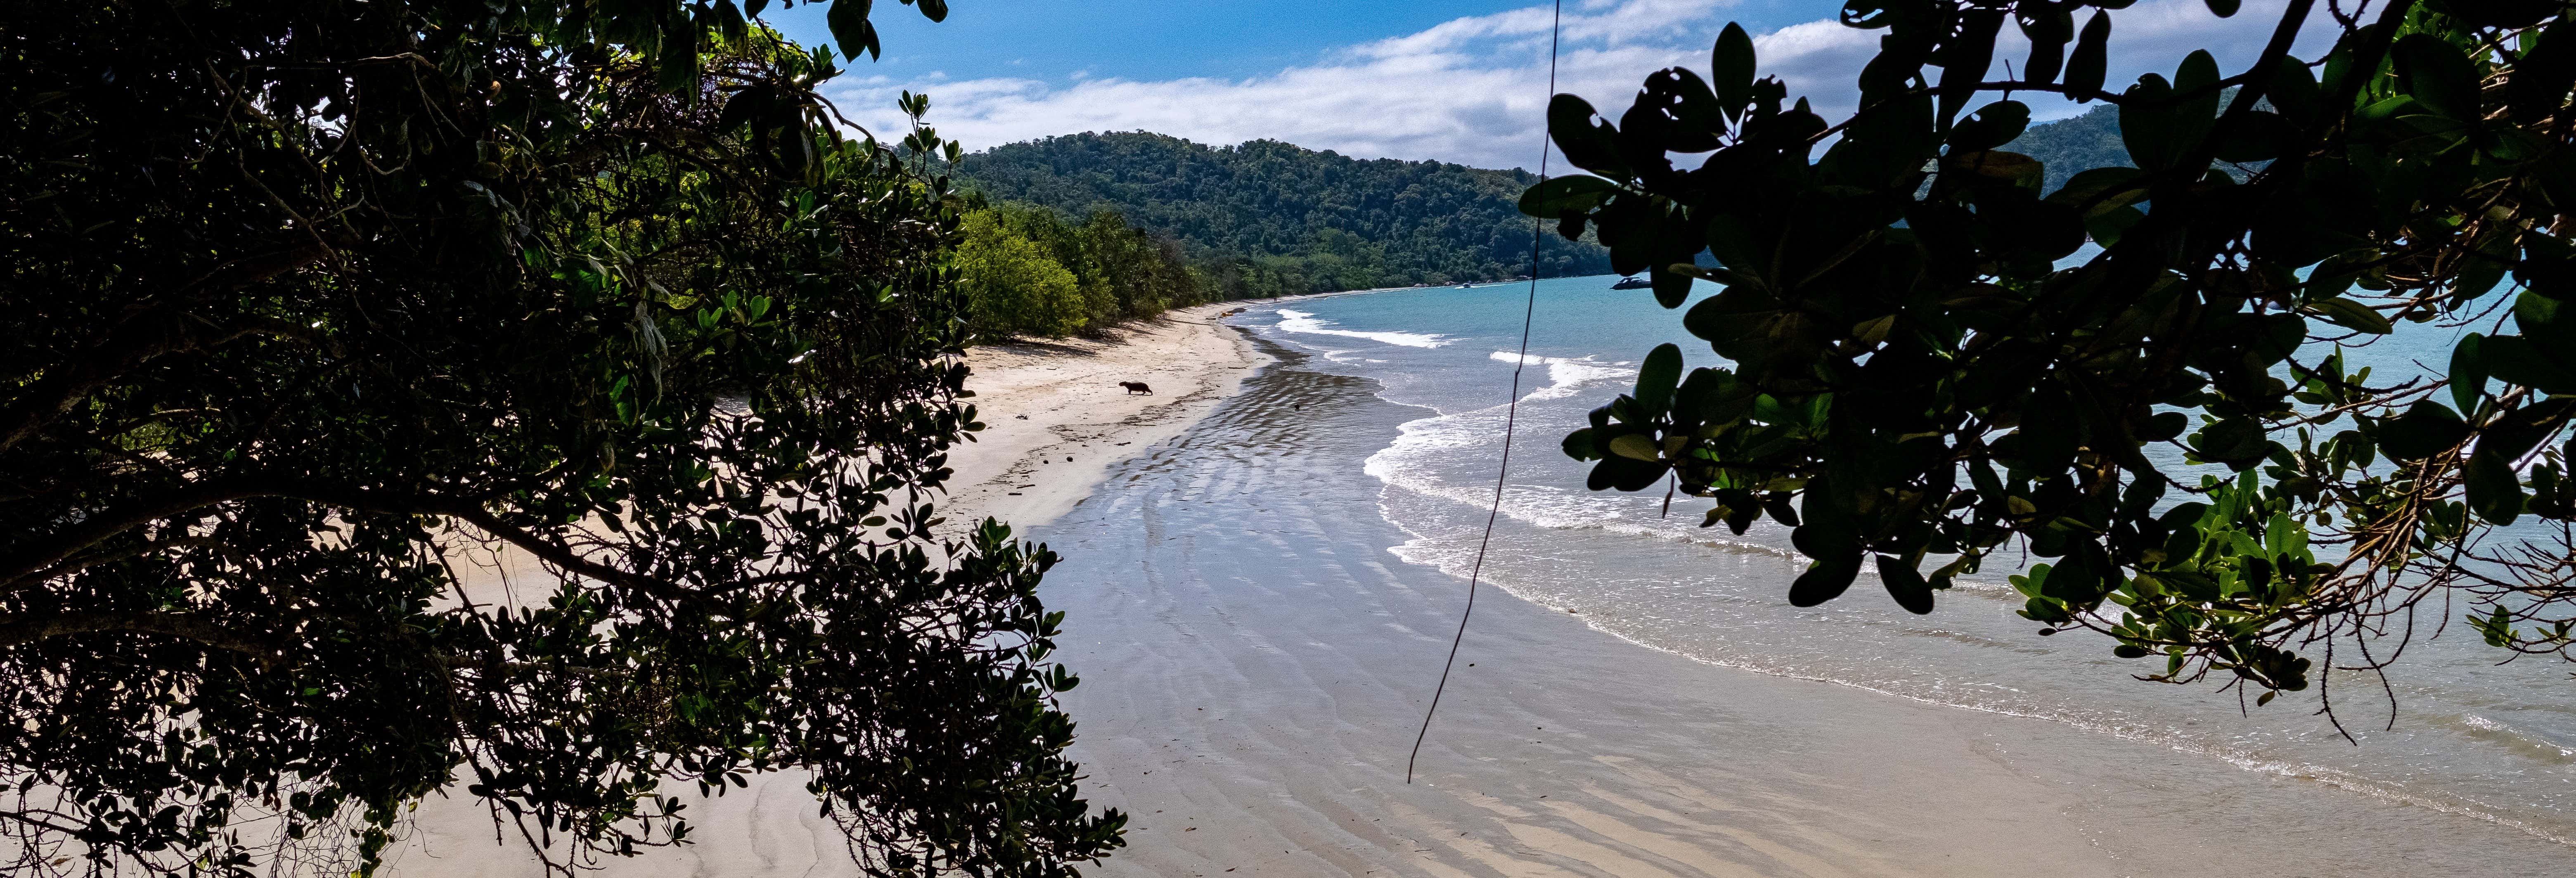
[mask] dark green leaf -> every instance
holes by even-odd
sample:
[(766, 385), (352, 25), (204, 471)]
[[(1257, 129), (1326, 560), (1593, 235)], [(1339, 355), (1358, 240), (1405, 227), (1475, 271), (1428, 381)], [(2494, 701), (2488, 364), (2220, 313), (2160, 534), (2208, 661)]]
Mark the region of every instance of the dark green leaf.
[(2092, 210), (2101, 204), (2120, 204), (2135, 198), (2117, 198), (2115, 193), (2134, 191), (2132, 184), (2144, 175), (2142, 171), (2127, 167), (2105, 167), (2085, 170), (2075, 174), (2055, 193), (2048, 196), (2049, 201), (2080, 209)]
[(1691, 268), (1688, 264), (1655, 265), (1650, 271), (1650, 280), (1653, 292), (1659, 304), (1666, 308), (1677, 308), (1685, 302), (1693, 287), (1695, 273), (1677, 270)]
[(2032, 49), (2021, 72), (2022, 80), (2045, 85), (2055, 81), (2062, 69), (2066, 45), (2074, 37), (2074, 27), (2069, 7), (2053, 3), (2025, 3), (2018, 8), (2022, 33)]
[(1948, 140), (1954, 153), (1994, 150), (2020, 137), (2029, 124), (2030, 112), (2028, 106), (2017, 101), (2005, 100), (1989, 104), (1979, 110), (1968, 120), (1961, 122), (1953, 128)]
[(1929, 614), (1934, 608), (1933, 589), (1916, 567), (1897, 558), (1880, 554), (1876, 560), (1880, 578), (1891, 596), (1905, 609), (1916, 614)]
[(1683, 363), (1682, 355), (1677, 345), (1666, 343), (1654, 348), (1645, 359), (1638, 375), (1634, 396), (1645, 411), (1661, 414), (1670, 406), (1672, 395), (1678, 383)]
[(2201, 459), (2226, 465), (2241, 470), (2261, 461), (2269, 452), (2271, 444), (2261, 424), (2249, 418), (2225, 418), (2206, 427), (2194, 438), (2193, 449)]
[(2168, 152), (2160, 157), (2157, 165), (2139, 164), (2141, 168), (2171, 168), (2206, 138), (2213, 127), (2222, 95), (2217, 89), (2220, 75), (2214, 56), (2205, 50), (2196, 50), (2186, 56), (2178, 68), (2171, 87), (2177, 102), (2162, 114), (2171, 131), (2161, 140)]
[(1574, 95), (1560, 94), (1552, 97), (1547, 114), (1550, 135), (1570, 163), (1604, 177), (1625, 178), (1629, 167), (1620, 157), (1613, 137), (1614, 129), (1605, 122), (1596, 122), (1597, 114), (1589, 103)]
[(1778, 300), (1750, 285), (1735, 285), (1727, 288), (1693, 306), (1684, 316), (1684, 328), (1695, 336), (1710, 342), (1713, 350), (1722, 356), (1741, 362), (1758, 353), (1760, 340), (1767, 335), (1779, 304)]
[(2408, 95), (2435, 112), (2458, 121), (2476, 123), (2483, 115), (2478, 97), (2479, 80), (2474, 66), (2461, 50), (2437, 36), (2418, 33), (2399, 39), (2392, 50), (2399, 75)]
[(1584, 461), (1595, 460), (1602, 456), (1602, 452), (1595, 443), (1596, 429), (1587, 427), (1575, 431), (1567, 435), (1562, 442), (1562, 450), (1571, 458)]
[(1941, 93), (1936, 124), (1946, 127), (1974, 96), (1976, 86), (1982, 82), (1992, 61), (1995, 40), (2005, 16), (2005, 10), (1970, 7), (1960, 14), (1957, 35), (1943, 44), (1941, 54), (1944, 71), (1939, 83)]
[(1856, 553), (1827, 560), (1817, 560), (1793, 582), (1789, 594), (1790, 604), (1799, 607), (1811, 607), (1819, 605), (1843, 594), (1856, 578), (1860, 568), (1860, 556)]
[(2375, 310), (2350, 299), (2339, 297), (2331, 297), (2309, 302), (2306, 311), (2335, 325), (2367, 334), (2384, 335), (2393, 331), (2393, 324)]
[(2481, 354), (2483, 335), (2471, 332), (2456, 345), (2449, 366), (2450, 389), (2458, 412), (2475, 413), (2484, 395), (2484, 389), (2488, 376)]
[(1530, 216), (1551, 219), (1570, 213), (1590, 211), (1605, 203), (1619, 191), (1614, 185), (1601, 178), (1583, 175), (1570, 175), (1543, 180), (1524, 192), (1519, 201), (1519, 211)]
[(2495, 455), (2513, 467), (2556, 432), (2565, 422), (2571, 410), (2576, 408), (2576, 398), (2553, 398), (2529, 404), (2508, 412), (2485, 427), (2479, 434), (2477, 453)]
[(2313, 73), (2307, 65), (2295, 58), (2284, 57), (2268, 86), (2265, 96), (2284, 117), (2294, 123), (2303, 124), (2314, 118), (2319, 108), (2318, 86)]
[(2511, 525), (2520, 515), (2526, 498), (2516, 475), (2511, 457), (2482, 448), (2472, 456), (2465, 474), (2467, 503), (2481, 519), (2496, 525)]
[(2561, 359), (2576, 353), (2576, 307), (2571, 307), (2561, 300), (2532, 289), (2518, 296), (2513, 311), (2516, 322), (2525, 337), (2542, 346), (2543, 350)]
[(2124, 102), (2119, 108), (2119, 128), (2132, 164), (2145, 171), (2153, 172), (2165, 170), (2178, 156), (2185, 145), (2178, 139), (2183, 132), (2172, 122), (2175, 112), (2170, 106), (2175, 89), (2160, 75), (2151, 73), (2145, 75), (2122, 94)]
[(1590, 490), (1614, 489), (1626, 492), (1639, 491), (1651, 486), (1663, 477), (1667, 469), (1663, 464), (1643, 461), (1617, 454), (1610, 454), (1602, 458), (1591, 471), (1587, 484)]
[(2471, 435), (2472, 429), (2450, 409), (2428, 400), (2418, 402), (2402, 416), (2381, 422), (2374, 437), (2380, 450), (2395, 460), (2421, 460), (2456, 447)]
[(2095, 212), (2087, 216), (2085, 226), (2087, 234), (2093, 241), (2106, 248), (2116, 246), (2124, 233), (2144, 220), (2146, 214), (2135, 207), (2121, 206), (2108, 210)]
[(1612, 454), (1634, 460), (1648, 462), (1662, 462), (1661, 449), (1650, 435), (1632, 433), (1617, 436), (1609, 440), (1607, 447)]
[(2528, 123), (2535, 123), (2555, 112), (2566, 103), (2571, 87), (2576, 87), (2576, 35), (2563, 26), (2554, 26), (2545, 31), (2532, 49), (2514, 61), (2506, 86), (2506, 99), (2513, 118)]
[(832, 0), (826, 17), (827, 23), (845, 58), (855, 61), (863, 51), (871, 58), (877, 57), (879, 52), (878, 34), (869, 18), (872, 0)]
[(2267, 161), (2280, 157), (2291, 142), (2301, 132), (2281, 115), (2269, 112), (2254, 111), (2239, 115), (2224, 132), (2217, 145), (2215, 157), (2223, 162), (2248, 163)]
[(2163, 412), (2151, 416), (2147, 421), (2147, 425), (2136, 432), (2135, 438), (2147, 442), (2157, 442), (2168, 441), (2181, 435), (2189, 426), (2189, 417), (2181, 412)]
[(2080, 34), (2076, 48), (2066, 63), (2065, 82), (2069, 95), (2080, 101), (2088, 101), (2102, 92), (2107, 70), (2107, 41), (2111, 32), (2111, 22), (2106, 12), (2097, 10), (2087, 22)]
[(2513, 384), (2552, 393), (2576, 393), (2576, 369), (2561, 361), (2545, 348), (2522, 336), (2505, 335), (2485, 338), (2480, 342), (2480, 359), (2488, 376)]
[(1751, 97), (1753, 84), (1757, 70), (1755, 48), (1746, 31), (1737, 23), (1729, 22), (1713, 46), (1710, 86), (1726, 113), (1732, 117), (1741, 117)]
[(2565, 5), (2564, 0), (2437, 0), (2437, 7), (2476, 27), (2517, 28), (2530, 26), (2551, 14), (2559, 12)]

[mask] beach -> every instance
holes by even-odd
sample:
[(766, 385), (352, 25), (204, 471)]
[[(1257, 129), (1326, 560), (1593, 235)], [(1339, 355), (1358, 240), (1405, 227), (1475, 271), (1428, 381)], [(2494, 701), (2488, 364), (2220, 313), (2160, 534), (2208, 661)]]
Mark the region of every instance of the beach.
[[(1311, 355), (1266, 345), (1276, 362), (1189, 432), (1118, 468), (1103, 489), (1036, 535), (1067, 556), (1041, 593), (1068, 616), (1062, 656), (1086, 681), (1067, 696), (1093, 801), (1131, 813), (1129, 847), (1099, 869), (1101, 875), (2083, 875), (2309, 875), (2550, 874), (2566, 849), (2527, 833), (2074, 727), (1694, 661), (1599, 631), (1583, 613), (1485, 590), (1411, 784), (1406, 761), (1465, 597), (1465, 582), (1430, 565), (1405, 563), (1393, 551), (1417, 538), (1384, 520), (1382, 487), (1361, 466), (1423, 413), (1380, 399), (1375, 381), (1315, 369)], [(2334, 809), (2329, 821), (2281, 821), (2283, 795)]]
[[(1220, 303), (1173, 310), (1157, 318), (1109, 328), (1101, 337), (1024, 341), (972, 348), (966, 358), (973, 370), (967, 382), (985, 428), (950, 452), (951, 478), (946, 514), (955, 523), (991, 517), (1026, 528), (1051, 522), (1092, 492), (1113, 465), (1179, 434), (1239, 388), (1242, 381), (1262, 360), (1247, 336), (1216, 321), (1239, 303)], [(1119, 382), (1142, 382), (1151, 392), (1131, 392)]]
[[(1790, 560), (1755, 550), (1506, 516), (1453, 673), (1409, 784), (1406, 764), (1468, 593), (1457, 551), (1481, 522), (1492, 458), (1435, 427), (1486, 408), (1463, 399), (1448, 414), (1409, 399), (1385, 364), (1448, 344), (1439, 333), (1361, 329), (1319, 318), (1295, 301), (1191, 308), (1096, 339), (975, 348), (969, 385), (986, 430), (952, 456), (951, 528), (990, 514), (1064, 555), (1039, 592), (1066, 619), (1057, 657), (1083, 678), (1066, 696), (1088, 800), (1129, 814), (1127, 847), (1084, 873), (1115, 876), (1314, 875), (1526, 876), (2557, 875), (2571, 851), (2545, 833), (2301, 773), (2237, 764), (2162, 738), (1753, 662), (1654, 627), (1693, 624), (1688, 607), (1740, 600), (1735, 595), (1674, 589), (1671, 608), (1612, 600), (1660, 563), (1727, 569), (1752, 584), (1747, 604), (1780, 608)], [(611, 875), (854, 875), (796, 777), (778, 774), (698, 806), (695, 845), (604, 864)], [(392, 875), (536, 874), (524, 856), (493, 844), (488, 820), (433, 798)], [(1560, 357), (1522, 388), (1527, 402), (1610, 395), (1621, 363)], [(1555, 435), (1522, 436), (1513, 490), (1549, 488)], [(1409, 455), (1487, 474), (1482, 488), (1454, 489), (1404, 473)], [(1863, 637), (1829, 633), (1811, 649), (1881, 664), (1911, 661)], [(1869, 625), (1913, 624), (1858, 590), (1837, 611)], [(1804, 617), (1717, 628), (1742, 639), (1824, 623)], [(1633, 562), (1569, 562), (1589, 541), (1619, 542)], [(2027, 654), (2027, 644), (1936, 625), (1942, 638)], [(1475, 393), (1505, 399), (1506, 365), (1474, 374)], [(1985, 610), (1970, 602), (1927, 618), (1956, 627)], [(1470, 394), (1423, 384), (1409, 392), (1438, 400)], [(1124, 392), (1118, 381), (1148, 382), (1152, 396)]]
[[(967, 383), (986, 427), (952, 449), (948, 499), (939, 506), (954, 534), (989, 516), (1026, 528), (1055, 519), (1091, 493), (1113, 466), (1178, 435), (1239, 389), (1242, 379), (1264, 361), (1246, 335), (1215, 320), (1240, 305), (1224, 303), (1172, 310), (1159, 317), (1109, 328), (1095, 337), (992, 344), (970, 349), (965, 358), (973, 370)], [(755, 775), (747, 788), (703, 800), (683, 784), (668, 792), (692, 798), (693, 844), (594, 863), (617, 876), (857, 876), (834, 825), (819, 817), (799, 773)], [(406, 835), (388, 852), (385, 875), (421, 878), (544, 875), (514, 831), (496, 832), (490, 815), (467, 798), (433, 795), (419, 807)], [(465, 550), (459, 573), (476, 599), (517, 604), (550, 588), (549, 576), (533, 558), (514, 549)], [(1130, 394), (1120, 381), (1143, 381), (1153, 392)]]

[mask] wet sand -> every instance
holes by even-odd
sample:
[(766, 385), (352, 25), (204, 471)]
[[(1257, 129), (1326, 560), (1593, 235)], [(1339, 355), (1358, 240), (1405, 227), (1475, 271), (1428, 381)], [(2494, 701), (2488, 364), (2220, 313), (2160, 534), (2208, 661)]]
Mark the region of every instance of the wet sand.
[[(1724, 668), (1641, 647), (1587, 627), (1580, 616), (1485, 591), (1411, 786), (1405, 761), (1464, 598), (1464, 583), (1388, 553), (1409, 537), (1376, 514), (1379, 485), (1359, 464), (1420, 412), (1376, 399), (1367, 380), (1302, 370), (1302, 356), (1273, 348), (1280, 359), (1188, 434), (1117, 470), (1098, 493), (1037, 535), (1068, 556), (1042, 587), (1050, 606), (1069, 613), (1062, 656), (1086, 681), (1067, 696), (1092, 801), (1131, 813), (1129, 846), (1096, 871), (1105, 875), (2052, 875), (2284, 875), (2543, 874), (2485, 858), (2511, 851), (2514, 863), (2548, 862), (2552, 846), (2518, 832), (2052, 723), (1924, 704), (1834, 685)], [(2345, 819), (2280, 821), (2267, 811), (2284, 785), (2311, 790), (2316, 808)], [(2338, 855), (2366, 832), (2374, 850), (2414, 854), (2391, 862)]]
[[(952, 522), (968, 522), (991, 516), (1024, 528), (1052, 521), (1091, 493), (1110, 467), (1180, 433), (1237, 390), (1243, 378), (1262, 362), (1247, 337), (1215, 320), (1238, 303), (1221, 303), (1174, 310), (1156, 319), (1123, 324), (1094, 339), (1036, 340), (971, 348), (967, 359), (973, 371), (967, 382), (985, 429), (950, 452), (955, 474), (944, 510)], [(1146, 383), (1151, 393), (1133, 393), (1119, 385), (1128, 381)]]
[[(2497, 865), (2479, 852), (2512, 852), (2511, 863), (2548, 862), (2520, 833), (2051, 723), (1980, 713), (1710, 665), (1633, 644), (1588, 627), (1582, 617), (1486, 590), (1412, 785), (1404, 765), (1465, 595), (1463, 582), (1389, 553), (1411, 537), (1378, 514), (1381, 486), (1360, 464), (1423, 412), (1379, 400), (1370, 381), (1303, 369), (1304, 356), (1271, 346), (1257, 354), (1231, 330), (1199, 324), (1167, 339), (1219, 339), (1250, 364), (1204, 383), (1152, 377), (1156, 398), (1109, 399), (1090, 387), (1156, 361), (1102, 365), (1062, 351), (1003, 352), (977, 386), (992, 435), (958, 460), (961, 507), (1001, 513), (1066, 556), (1041, 588), (1049, 606), (1069, 613), (1060, 656), (1085, 682), (1067, 695), (1091, 802), (1131, 813), (1128, 847), (1085, 874), (1128, 876), (1250, 875), (1981, 876), (2552, 874)], [(773, 775), (722, 800), (698, 804), (697, 845), (605, 865), (610, 875), (840, 876), (856, 872), (794, 778)], [(496, 847), (482, 815), (433, 799), (391, 875), (536, 874), (514, 847)], [(2286, 784), (2338, 818), (2286, 831), (2264, 811)], [(1039, 496), (1020, 488), (1031, 466), (1081, 487)], [(2337, 855), (2366, 833), (2374, 849), (2410, 852), (2391, 862)]]

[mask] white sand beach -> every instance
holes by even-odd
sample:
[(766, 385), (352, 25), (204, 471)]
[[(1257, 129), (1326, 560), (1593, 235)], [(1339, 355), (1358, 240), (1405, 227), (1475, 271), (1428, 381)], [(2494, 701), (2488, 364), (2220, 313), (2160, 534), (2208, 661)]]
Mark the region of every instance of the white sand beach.
[[(967, 358), (973, 370), (967, 384), (986, 428), (951, 452), (952, 479), (946, 515), (954, 523), (993, 517), (1024, 528), (1051, 522), (1093, 491), (1110, 467), (1180, 433), (1237, 390), (1242, 380), (1262, 361), (1245, 335), (1216, 321), (1240, 303), (1222, 303), (1172, 310), (1159, 318), (1110, 328), (1103, 337), (1029, 341), (974, 347)], [(1131, 393), (1118, 382), (1147, 383), (1151, 394)]]
[[(1375, 485), (1355, 465), (1410, 416), (1374, 396), (1369, 381), (1297, 369), (1301, 354), (1261, 344), (1219, 320), (1231, 305), (1209, 305), (1113, 331), (1107, 338), (978, 347), (970, 384), (986, 430), (954, 455), (952, 523), (995, 515), (1067, 556), (1041, 589), (1050, 607), (1069, 613), (1061, 658), (1085, 679), (1067, 698), (1091, 801), (1130, 813), (1128, 847), (1085, 873), (1123, 876), (1316, 875), (1519, 876), (2009, 876), (2470, 874), (2481, 848), (2547, 858), (2555, 846), (2519, 832), (2318, 787), (2349, 815), (2349, 828), (2249, 834), (2211, 829), (2261, 824), (2266, 792), (2300, 782), (2129, 741), (2121, 772), (2097, 770), (2107, 737), (2060, 724), (1983, 713), (1705, 663), (1610, 636), (1575, 614), (1487, 590), (1413, 784), (1404, 765), (1464, 594), (1464, 582), (1388, 553), (1407, 537), (1378, 516)], [(600, 864), (614, 876), (830, 876), (856, 873), (795, 775), (778, 775), (698, 805), (694, 845)], [(514, 836), (498, 840), (483, 812), (434, 797), (391, 862), (394, 876), (539, 875)], [(2346, 831), (2424, 853), (2419, 860), (2371, 864), (2333, 859)], [(1152, 396), (1123, 392), (1120, 380), (1150, 383)]]

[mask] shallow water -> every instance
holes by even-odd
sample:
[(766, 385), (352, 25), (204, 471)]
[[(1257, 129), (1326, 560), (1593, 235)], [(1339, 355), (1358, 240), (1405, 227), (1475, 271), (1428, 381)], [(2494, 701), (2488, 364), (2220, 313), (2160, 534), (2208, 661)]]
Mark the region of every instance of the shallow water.
[[(1847, 596), (1818, 609), (1789, 607), (1786, 586), (1802, 567), (1781, 530), (1761, 524), (1742, 537), (1698, 526), (1707, 501), (1648, 494), (1590, 493), (1581, 486), (1586, 465), (1564, 457), (1557, 442), (1633, 379), (1635, 360), (1660, 341), (1680, 342), (1690, 366), (1723, 364), (1680, 330), (1679, 312), (1656, 309), (1648, 291), (1611, 291), (1604, 277), (1541, 281), (1502, 521), (1484, 563), (1484, 579), (1541, 605), (1579, 612), (1591, 626), (1645, 646), (1717, 665), (1834, 683), (1879, 696), (2044, 721), (2099, 736), (2103, 771), (2130, 771), (2126, 760), (2175, 753), (2289, 782), (2238, 788), (2244, 809), (2273, 816), (2282, 834), (2329, 830), (2350, 816), (2329, 804), (2363, 797), (2456, 816), (2546, 842), (2492, 862), (2495, 871), (2545, 874), (2576, 866), (2576, 710), (2566, 666), (2528, 659), (2506, 665), (2467, 628), (2430, 606), (2384, 693), (2378, 679), (2338, 674), (2332, 689), (2349, 741), (2317, 709), (2316, 693), (2289, 694), (2259, 709), (2213, 683), (2180, 687), (2134, 680), (2161, 663), (2113, 658), (2108, 641), (2080, 632), (2045, 639), (2012, 611), (2021, 603), (1995, 570), (1946, 594), (1932, 616), (1908, 615), (1864, 581)], [(1416, 410), (1396, 438), (1366, 457), (1360, 469), (1377, 484), (1377, 513), (1409, 537), (1391, 550), (1400, 559), (1462, 577), (1473, 563), (1503, 437), (1525, 286), (1386, 291), (1255, 308), (1234, 320), (1262, 337), (1313, 355), (1299, 368), (1368, 379), (1381, 399)], [(2350, 838), (2356, 862), (2424, 855), (2421, 846), (2364, 835)], [(2387, 346), (2361, 356), (2388, 373), (2447, 352), (2447, 343), (2416, 351)]]

